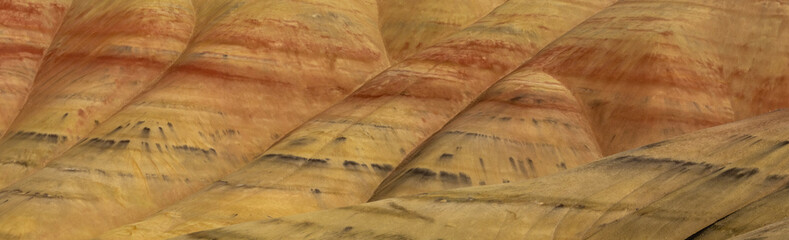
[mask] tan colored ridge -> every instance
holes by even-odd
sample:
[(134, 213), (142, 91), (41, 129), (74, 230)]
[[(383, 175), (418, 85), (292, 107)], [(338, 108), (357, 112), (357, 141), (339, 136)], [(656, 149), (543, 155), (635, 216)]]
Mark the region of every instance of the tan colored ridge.
[(72, 0), (7, 0), (0, 3), (0, 55), (0, 137), (2, 137), (21, 109), (31, 89), (43, 57), (65, 15)]
[(789, 164), (785, 161), (789, 147), (789, 111), (784, 110), (720, 126), (706, 129), (610, 156), (595, 162), (557, 174), (516, 183), (464, 188), (389, 199), (353, 206), (234, 225), (217, 229), (189, 234), (175, 239), (453, 239), (685, 239), (730, 213), (766, 195), (784, 188), (789, 181)]
[(186, 47), (194, 27), (194, 10), (189, 0), (150, 1), (142, 0), (108, 1), (100, 0), (74, 0), (59, 31), (48, 50), (26, 103), (6, 135), (0, 142), (0, 187), (4, 187), (39, 170), (51, 160), (85, 138), (91, 131), (139, 94), (158, 81), (167, 68), (172, 65)]
[(465, 110), (404, 160), (378, 187), (371, 200), (375, 200), (462, 187), (515, 182), (551, 174), (596, 160), (602, 156), (583, 109), (572, 93), (559, 82), (547, 74), (524, 69), (519, 70), (496, 83), (471, 106)]
[(389, 57), (392, 62), (398, 62), (441, 40), (443, 38), (462, 29), (487, 14), (507, 0), (465, 0), (461, 2), (454, 0), (379, 0), (379, 20), (381, 27), (381, 31)]
[(159, 239), (240, 222), (288, 215), (361, 203), (370, 198), (376, 186), (419, 144), (457, 114), (490, 85), (525, 61), (540, 48), (592, 14), (608, 5), (611, 1), (592, 1), (582, 4), (572, 1), (540, 0), (511, 0), (474, 24), (388, 69), (366, 84), (349, 97), (298, 128), (250, 164), (184, 200), (138, 223), (130, 224), (103, 234), (102, 238)]
[(104, 121), (82, 141), (41, 170), (0, 191), (0, 236), (27, 239), (86, 239), (117, 226), (138, 220), (190, 194), (250, 161), (291, 129), (347, 95), (365, 81), (388, 65), (378, 27), (375, 1), (345, 0), (319, 0), (297, 1), (266, 0), (262, 1), (195, 1), (196, 18), (205, 29), (200, 30), (182, 57), (152, 89), (139, 96), (112, 117)]

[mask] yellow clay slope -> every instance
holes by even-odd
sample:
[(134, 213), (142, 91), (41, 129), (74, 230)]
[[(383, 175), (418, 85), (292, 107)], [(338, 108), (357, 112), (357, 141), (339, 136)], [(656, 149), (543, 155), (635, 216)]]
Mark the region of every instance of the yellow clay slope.
[(592, 1), (583, 6), (575, 1), (551, 0), (516, 0), (510, 1), (476, 23), (409, 58), (379, 75), (349, 97), (298, 128), (252, 163), (203, 190), (141, 222), (125, 226), (103, 234), (101, 238), (114, 239), (123, 237), (143, 239), (156, 239), (251, 220), (282, 216), (361, 203), (370, 198), (377, 184), (411, 151), (466, 106), (488, 86), (523, 62), (540, 48), (611, 1)]
[[(67, 9), (71, 2), (70, 0), (7, 0), (0, 3), (0, 44), (0, 136), (1, 138), (22, 107), (31, 88), (43, 57), (65, 15)], [(0, 161), (0, 165), (5, 163)]]
[(587, 163), (600, 158), (601, 154), (582, 108), (573, 95), (559, 82), (546, 74), (523, 69), (497, 82), (471, 106), (454, 119), (404, 160), (393, 173), (388, 176), (378, 188), (371, 200), (470, 186), (515, 182), (546, 175)]
[(4, 138), (0, 140), (0, 187), (4, 187), (34, 172), (78, 142), (84, 139), (89, 132), (116, 112), (133, 98), (156, 82), (166, 69), (177, 59), (188, 43), (194, 24), (194, 12), (191, 2), (187, 0), (150, 1), (142, 0), (114, 1), (94, 0), (75, 0), (50, 47), (36, 79), (33, 89), (24, 107)]
[[(377, 199), (486, 183), (508, 182), (545, 175), (594, 160), (598, 150), (588, 138), (595, 135), (605, 154), (610, 154), (698, 129), (713, 126), (781, 107), (789, 107), (789, 82), (784, 81), (789, 75), (786, 65), (789, 61), (789, 46), (782, 36), (782, 19), (786, 20), (788, 7), (775, 2), (767, 4), (737, 1), (622, 1), (591, 18), (545, 48), (514, 74), (496, 84), (477, 104), (462, 114), (412, 155), (379, 188), (373, 199)], [(572, 96), (559, 90), (560, 97), (549, 98), (540, 93), (543, 88), (526, 87), (552, 78), (567, 85), (584, 105), (576, 107)], [(587, 113), (595, 134), (585, 128), (586, 120), (578, 115)], [(552, 99), (560, 99), (565, 103), (557, 105)], [(775, 50), (761, 53), (766, 47)]]
[(461, 2), (454, 0), (379, 0), (379, 18), (381, 32), (386, 46), (389, 57), (392, 62), (398, 62), (440, 40), (450, 34), (459, 31), (476, 20), (487, 14), (497, 6), (501, 5), (505, 0), (465, 0)]
[(127, 106), (99, 126), (82, 141), (41, 170), (0, 191), (0, 235), (29, 239), (85, 239), (122, 224), (142, 218), (184, 197), (248, 162), (291, 129), (350, 93), (362, 83), (388, 65), (378, 27), (375, 1), (343, 0), (321, 0), (299, 1), (266, 0), (262, 1), (194, 1), (200, 29), (183, 56), (152, 89), (139, 96)]
[[(724, 73), (731, 82), (732, 104), (737, 119), (745, 118), (781, 107), (789, 107), (789, 57), (789, 45), (786, 40), (789, 36), (789, 15), (789, 1), (763, 1), (746, 5), (737, 2), (738, 10), (728, 21), (721, 23), (726, 25), (728, 47), (724, 52), (730, 67), (723, 68)], [(786, 203), (789, 198), (789, 189), (783, 189), (745, 207), (710, 226), (695, 236), (695, 239), (721, 239), (746, 233), (782, 220), (789, 216), (789, 207)], [(785, 152), (778, 152), (775, 154), (785, 154)], [(781, 235), (773, 235), (776, 239)]]
[(789, 238), (789, 220), (784, 220), (779, 222), (765, 226), (749, 232), (727, 239), (734, 240), (780, 240)]
[(720, 53), (726, 35), (718, 29), (727, 27), (720, 22), (732, 15), (720, 1), (662, 1), (621, 1), (576, 27), (574, 31), (544, 49), (534, 59), (530, 67), (550, 75), (566, 85), (578, 98), (588, 110), (588, 117), (604, 156), (696, 130), (729, 122), (733, 120), (728, 83), (719, 70), (725, 66)]
[(517, 183), (464, 188), (399, 198), (392, 198), (365, 204), (274, 219), (240, 224), (208, 231), (193, 233), (176, 239), (472, 239), (684, 239), (737, 209), (772, 192), (782, 189), (789, 181), (789, 163), (785, 161), (789, 147), (789, 111), (784, 110), (745, 120), (703, 130), (614, 155), (589, 164), (553, 175)]

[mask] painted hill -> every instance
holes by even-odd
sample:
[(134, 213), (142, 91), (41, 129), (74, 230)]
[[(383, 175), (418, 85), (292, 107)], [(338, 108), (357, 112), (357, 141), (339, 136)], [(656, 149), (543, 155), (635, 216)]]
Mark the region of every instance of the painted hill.
[(789, 3), (785, 0), (470, 0), (466, 1), (370, 0), (128, 0), (0, 0), (0, 239), (162, 239), (187, 234), (187, 238), (497, 238), (557, 238), (716, 239), (762, 235), (780, 237), (789, 213), (784, 185), (787, 134), (786, 111), (765, 114), (789, 106), (789, 46), (787, 42)]
[(593, 163), (553, 175), (517, 183), (455, 189), (399, 198), (392, 198), (365, 204), (274, 219), (240, 224), (214, 230), (194, 233), (176, 239), (446, 239), (685, 239), (740, 208), (771, 193), (784, 189), (789, 180), (785, 159), (789, 146), (789, 111), (786, 110), (699, 131), (607, 157)]

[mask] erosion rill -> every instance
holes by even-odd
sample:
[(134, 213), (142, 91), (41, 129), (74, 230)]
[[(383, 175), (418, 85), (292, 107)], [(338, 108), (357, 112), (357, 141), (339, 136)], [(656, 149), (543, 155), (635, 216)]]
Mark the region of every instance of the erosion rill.
[(70, 0), (7, 0), (0, 3), (0, 53), (0, 138), (4, 135), (7, 129), (22, 107), (31, 88), (43, 56), (58, 28), (61, 24), (67, 9), (71, 2)]
[[(99, 126), (79, 143), (39, 171), (0, 191), (0, 236), (28, 239), (87, 239), (118, 225), (140, 219), (184, 197), (248, 162), (290, 130), (344, 97), (388, 64), (377, 22), (377, 7), (374, 0), (326, 0), (294, 1), (266, 0), (262, 1), (194, 1), (199, 26), (191, 43), (180, 59), (154, 87), (136, 98), (132, 102)], [(67, 118), (80, 115), (71, 113)]]
[(68, 11), (64, 21), (47, 52), (26, 103), (4, 138), (0, 140), (0, 187), (4, 187), (40, 169), (51, 160), (81, 140), (100, 123), (104, 121), (132, 99), (157, 81), (162, 74), (179, 56), (186, 46), (194, 26), (194, 13), (191, 2), (187, 0), (148, 1), (142, 0), (116, 1), (91, 0), (75, 0)]
[(437, 42), (448, 35), (462, 29), (487, 14), (497, 6), (501, 5), (505, 0), (466, 0), (462, 2), (455, 0), (433, 0), (429, 1), (419, 0), (379, 0), (379, 18), (381, 33), (383, 37), (389, 58), (393, 62), (398, 62), (415, 53)]
[(386, 237), (406, 239), (684, 239), (737, 209), (770, 193), (784, 188), (789, 181), (789, 162), (785, 161), (789, 147), (789, 111), (785, 110), (721, 126), (709, 128), (629, 151), (623, 152), (583, 166), (548, 176), (524, 181), (519, 183), (463, 188), (399, 198), (392, 198), (365, 204), (231, 226), (209, 231), (193, 233), (179, 239), (313, 239), (318, 237), (328, 239), (373, 239)]
[[(546, 175), (587, 163), (600, 158), (601, 154), (582, 108), (573, 95), (559, 82), (549, 75), (524, 68), (497, 82), (471, 106), (459, 115), (404, 160), (379, 186), (371, 200), (470, 186), (515, 182)], [(591, 64), (606, 64), (604, 61)]]
[(257, 219), (262, 219), (361, 203), (367, 200), (380, 182), (409, 152), (453, 117), (491, 84), (523, 62), (547, 43), (608, 4), (611, 1), (587, 1), (584, 5), (573, 1), (550, 1), (510, 0), (476, 23), (407, 59), (377, 76), (349, 97), (298, 128), (250, 164), (184, 200), (138, 223), (130, 224), (103, 234), (101, 238), (112, 239), (122, 238), (158, 239), (204, 229)]
[[(466, 186), (516, 181), (548, 174), (594, 160), (598, 151), (587, 137), (596, 135), (604, 153), (610, 154), (684, 133), (730, 121), (734, 115), (745, 117), (781, 107), (789, 107), (789, 102), (780, 100), (789, 98), (789, 82), (782, 81), (787, 75), (784, 66), (789, 60), (786, 50), (762, 54), (760, 50), (767, 46), (773, 49), (788, 48), (774, 30), (781, 27), (781, 12), (787, 10), (774, 3), (763, 9), (762, 4), (731, 1), (681, 2), (675, 3), (628, 1), (621, 2), (589, 19), (548, 46), (511, 76), (499, 82), (478, 103), (459, 116), (411, 156), (380, 185), (372, 200)], [(578, 107), (557, 80), (566, 84), (586, 106)], [(587, 109), (596, 134), (591, 134), (583, 117), (583, 108)], [(716, 5), (728, 9), (741, 9), (743, 13), (716, 10)], [(546, 83), (554, 89), (554, 95), (547, 95)], [(748, 47), (740, 47), (754, 41), (760, 44)], [(759, 27), (751, 27), (755, 21)]]

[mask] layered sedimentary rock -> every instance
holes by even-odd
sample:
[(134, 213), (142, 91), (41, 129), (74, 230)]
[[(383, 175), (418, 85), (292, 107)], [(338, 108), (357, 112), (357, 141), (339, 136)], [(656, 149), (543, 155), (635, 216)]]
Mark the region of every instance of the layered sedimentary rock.
[(720, 54), (725, 46), (726, 35), (718, 29), (730, 27), (721, 22), (734, 13), (719, 1), (620, 1), (576, 27), (573, 31), (541, 51), (530, 67), (550, 75), (566, 85), (578, 98), (588, 110), (588, 117), (604, 155), (608, 155), (696, 130), (732, 121), (733, 115), (728, 84), (721, 71), (726, 65)]
[(163, 73), (179, 56), (186, 46), (194, 26), (194, 12), (191, 2), (186, 0), (151, 1), (137, 0), (124, 1), (76, 0), (72, 4), (58, 33), (48, 51), (26, 103), (6, 135), (0, 142), (0, 187), (4, 187), (42, 168), (49, 161), (83, 139), (92, 130), (129, 102), (133, 98), (156, 82)]
[[(718, 26), (709, 30), (727, 36), (719, 38), (724, 43), (720, 48), (720, 61), (726, 64), (720, 69), (722, 77), (729, 81), (731, 100), (734, 117), (740, 119), (789, 105), (789, 73), (785, 67), (789, 60), (789, 46), (786, 41), (788, 27), (782, 22), (789, 21), (789, 6), (779, 1), (746, 2), (736, 1), (716, 1), (708, 3), (707, 8), (731, 9), (717, 15), (712, 19), (718, 21)], [(745, 233), (778, 221), (789, 215), (789, 207), (785, 205), (789, 191), (784, 189), (759, 200), (729, 215), (695, 235), (695, 239), (721, 239)], [(779, 151), (771, 154), (786, 154)]]
[[(789, 67), (789, 45), (785, 42), (789, 34), (789, 25), (784, 24), (789, 20), (789, 6), (786, 1), (770, 1), (748, 2), (727, 1), (719, 4), (735, 10), (728, 14), (721, 23), (727, 26), (720, 30), (728, 34), (724, 41), (728, 44), (724, 56), (729, 66), (723, 69), (726, 78), (731, 81), (732, 103), (736, 119), (744, 118), (782, 107), (789, 107)], [(770, 238), (786, 238), (786, 227), (779, 224), (766, 226), (784, 219), (789, 215), (789, 206), (785, 203), (789, 195), (789, 189), (783, 189), (753, 203), (727, 216), (695, 235), (693, 239), (721, 239), (743, 234), (739, 239), (744, 239), (747, 235), (757, 239), (757, 235)], [(773, 155), (787, 155), (785, 151), (775, 151)]]
[(722, 69), (724, 77), (729, 80), (732, 94), (732, 106), (736, 119), (742, 119), (765, 113), (775, 109), (789, 107), (789, 61), (789, 45), (786, 40), (789, 35), (789, 26), (785, 24), (789, 19), (789, 2), (782, 0), (772, 0), (770, 1), (757, 1), (749, 2), (733, 1), (711, 2), (725, 8), (734, 10), (719, 19), (721, 27), (716, 29), (724, 33), (722, 40), (727, 45), (722, 49), (723, 59), (729, 65)]
[(569, 90), (549, 75), (527, 69), (519, 70), (496, 83), (470, 107), (460, 114), (404, 160), (402, 164), (380, 184), (371, 200), (470, 186), (515, 182), (546, 175), (585, 164), (601, 157), (599, 148), (581, 106)]
[[(615, 0), (471, 0), (467, 1), (357, 0), (228, 0), (194, 1), (5, 0), (0, 2), (0, 131), (0, 166), (0, 188), (0, 211), (0, 238), (21, 239), (159, 239), (252, 220), (268, 220), (192, 234), (185, 238), (445, 238), (668, 239), (781, 238), (787, 230), (788, 199), (789, 113), (780, 112), (671, 139), (667, 138), (789, 106), (789, 44), (785, 43), (789, 4), (784, 0), (623, 0), (591, 17)], [(379, 202), (271, 220), (283, 216), (362, 203), (371, 198)], [(649, 143), (639, 149), (623, 152), (572, 170), (596, 158)], [(501, 183), (511, 184), (432, 192), (446, 189)], [(363, 85), (392, 62), (400, 62)]]
[(497, 6), (502, 4), (506, 0), (468, 0), (461, 3), (454, 0), (434, 0), (430, 1), (416, 0), (379, 0), (379, 19), (381, 27), (381, 31), (391, 62), (398, 62), (415, 53), (429, 46), (450, 34), (460, 30), (487, 14)]
[(131, 224), (104, 234), (105, 238), (128, 237), (146, 239), (161, 238), (250, 220), (281, 216), (360, 203), (368, 200), (377, 185), (407, 154), (459, 112), (494, 82), (526, 60), (540, 48), (607, 4), (611, 1), (593, 1), (582, 4), (572, 1), (551, 1), (510, 1), (476, 23), (411, 57), (382, 73), (344, 100), (298, 128), (252, 163), (220, 180), (207, 188), (139, 223)]
[(189, 234), (179, 239), (272, 239), (289, 238), (308, 239), (331, 238), (356, 239), (394, 238), (407, 239), (651, 239), (684, 239), (747, 204), (785, 187), (789, 180), (789, 166), (785, 161), (789, 147), (789, 111), (784, 110), (737, 122), (706, 129), (610, 156), (589, 164), (553, 175), (517, 183), (465, 188), (383, 200), (365, 204), (268, 220), (245, 223), (208, 231)]
[(26, 98), (32, 86), (41, 61), (65, 15), (71, 0), (7, 0), (0, 3), (0, 134), (1, 138), (24, 104)]
[[(731, 121), (736, 116), (747, 116), (789, 105), (786, 100), (789, 84), (781, 84), (787, 70), (777, 66), (786, 61), (788, 55), (780, 34), (770, 32), (783, 27), (778, 20), (785, 18), (786, 9), (773, 1), (768, 5), (735, 1), (668, 2), (656, 1), (622, 1), (586, 21), (547, 47), (519, 70), (558, 80), (567, 85), (584, 104), (573, 109), (559, 108), (575, 113), (587, 113), (596, 138), (606, 155), (664, 139), (679, 134)], [(424, 151), (413, 156), (381, 185), (374, 199), (487, 183), (491, 172), (508, 172), (494, 181), (514, 181), (557, 171), (564, 165), (572, 167), (594, 159), (590, 155), (582, 156), (569, 150), (588, 148), (579, 144), (553, 147), (555, 142), (566, 142), (585, 138), (592, 132), (580, 133), (547, 131), (540, 129), (568, 123), (575, 126), (587, 124), (585, 119), (566, 120), (567, 114), (560, 114), (543, 121), (533, 118), (534, 128), (517, 134), (517, 123), (487, 120), (477, 116), (461, 115), (457, 121), (476, 129), (472, 133), (488, 137), (485, 141), (462, 142), (455, 125), (451, 124), (423, 147)], [(507, 150), (500, 142), (514, 138), (497, 136), (504, 132), (520, 141), (544, 142), (541, 147), (549, 147), (548, 155), (538, 152), (540, 146), (525, 146)], [(503, 95), (515, 94), (517, 84), (502, 85), (508, 81), (503, 80), (497, 90)], [(552, 108), (555, 104), (538, 98), (532, 105), (537, 108)], [(776, 45), (778, 51), (758, 55), (759, 49)], [(487, 116), (496, 110), (480, 105), (478, 111), (487, 111)], [(515, 101), (540, 97), (533, 94), (526, 94)], [(536, 170), (539, 166), (557, 166), (549, 171)], [(510, 127), (503, 131), (489, 123)], [(748, 62), (777, 61), (768, 65)], [(754, 40), (760, 44), (741, 46)], [(479, 105), (488, 104), (484, 97)], [(751, 28), (755, 21), (760, 27)], [(757, 91), (758, 99), (751, 97)], [(521, 119), (529, 120), (525, 113)]]
[(87, 239), (109, 229), (146, 216), (184, 197), (248, 162), (291, 129), (345, 96), (388, 65), (378, 27), (375, 1), (344, 0), (318, 1), (268, 1), (194, 1), (199, 26), (202, 26), (181, 58), (156, 85), (100, 125), (80, 142), (41, 170), (0, 191), (0, 236), (29, 239)]

